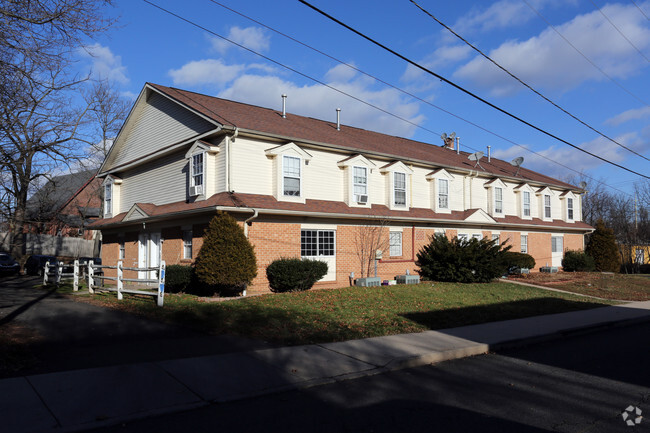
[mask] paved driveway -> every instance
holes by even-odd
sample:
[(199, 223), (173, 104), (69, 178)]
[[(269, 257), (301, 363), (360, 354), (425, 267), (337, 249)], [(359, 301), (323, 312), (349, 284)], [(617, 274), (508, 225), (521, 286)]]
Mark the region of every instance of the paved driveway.
[(34, 277), (16, 276), (0, 276), (0, 333), (14, 332), (19, 329), (24, 338), (27, 349), (37, 361), (21, 371), (1, 375), (22, 375), (137, 362), (180, 358), (254, 350), (274, 347), (268, 343), (229, 336), (210, 336), (187, 329), (155, 322), (126, 313), (72, 300), (51, 290), (33, 289), (40, 280)]

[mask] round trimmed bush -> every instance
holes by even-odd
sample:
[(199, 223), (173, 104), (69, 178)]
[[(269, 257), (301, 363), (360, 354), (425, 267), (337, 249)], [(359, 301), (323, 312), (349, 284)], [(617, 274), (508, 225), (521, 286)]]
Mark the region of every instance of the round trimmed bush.
[(270, 288), (272, 292), (293, 292), (309, 290), (313, 284), (325, 276), (328, 271), (328, 265), (324, 262), (316, 260), (303, 260), (296, 258), (282, 258), (272, 262), (266, 269), (266, 273)]
[(193, 269), (191, 266), (179, 265), (170, 265), (166, 267), (165, 274), (165, 290), (170, 293), (185, 292), (192, 280), (193, 276)]
[(524, 269), (534, 269), (536, 263), (534, 259), (531, 255), (524, 253), (507, 251), (504, 255), (504, 259), (509, 273), (513, 273), (519, 270)]
[(593, 258), (582, 251), (575, 251), (567, 250), (562, 261), (562, 267), (564, 271), (569, 272), (590, 272), (595, 270), (595, 264)]

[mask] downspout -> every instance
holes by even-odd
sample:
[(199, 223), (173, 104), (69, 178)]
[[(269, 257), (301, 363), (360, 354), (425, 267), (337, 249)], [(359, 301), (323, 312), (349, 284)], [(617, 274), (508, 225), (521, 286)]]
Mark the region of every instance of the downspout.
[(254, 209), (250, 209), (253, 211), (253, 215), (244, 221), (244, 233), (247, 240), (249, 236), (248, 231), (248, 227), (252, 224), (252, 220), (256, 219), (259, 215), (258, 210), (253, 208)]
[(412, 225), (412, 257), (411, 259), (414, 263), (415, 261), (415, 227), (416, 226)]

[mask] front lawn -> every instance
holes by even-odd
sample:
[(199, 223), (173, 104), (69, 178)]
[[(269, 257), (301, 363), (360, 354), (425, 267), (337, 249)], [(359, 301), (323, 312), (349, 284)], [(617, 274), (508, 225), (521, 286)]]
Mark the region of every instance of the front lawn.
[(453, 327), (502, 320), (585, 309), (602, 306), (605, 302), (502, 282), (484, 284), (423, 283), (418, 285), (387, 286), (366, 288), (360, 287), (265, 295), (218, 302), (210, 302), (190, 295), (176, 294), (166, 295), (163, 309), (156, 306), (152, 298), (126, 295), (123, 301), (117, 301), (114, 293), (90, 295), (79, 292), (75, 299), (127, 311), (154, 319), (190, 327), (213, 334), (232, 334), (284, 344), (305, 344), (338, 341)]
[(639, 301), (645, 301), (650, 300), (650, 275), (634, 274), (617, 274), (594, 272), (561, 272), (552, 274), (537, 272), (518, 277), (521, 281), (576, 293), (608, 299)]

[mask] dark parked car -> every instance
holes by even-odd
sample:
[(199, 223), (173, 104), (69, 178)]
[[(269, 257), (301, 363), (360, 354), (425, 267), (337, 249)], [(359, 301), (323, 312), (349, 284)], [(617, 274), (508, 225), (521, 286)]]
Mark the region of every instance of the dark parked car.
[(18, 262), (10, 255), (6, 253), (0, 253), (0, 274), (17, 274), (20, 270), (20, 266)]
[(39, 255), (31, 255), (27, 260), (25, 264), (25, 274), (30, 275), (34, 275), (43, 276), (43, 272), (45, 263), (49, 262), (51, 266), (59, 264), (55, 256)]

